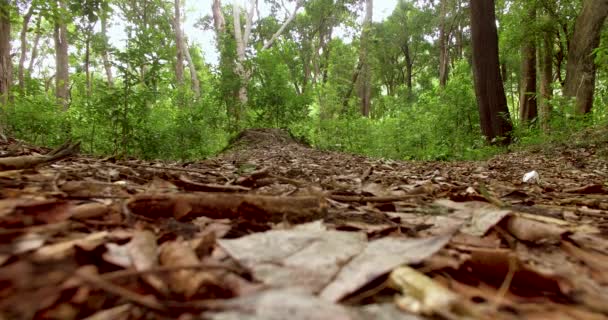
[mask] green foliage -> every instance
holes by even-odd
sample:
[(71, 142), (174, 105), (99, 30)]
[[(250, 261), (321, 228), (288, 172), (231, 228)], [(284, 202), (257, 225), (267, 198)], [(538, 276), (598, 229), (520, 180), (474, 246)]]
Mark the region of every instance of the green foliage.
[[(32, 1), (35, 11), (25, 39), (31, 49), (35, 37), (33, 22), (37, 23), (42, 34), (39, 51), (41, 60), (31, 72), (25, 72), (23, 89), (14, 88), (15, 98), (2, 114), (10, 134), (34, 143), (52, 146), (71, 138), (82, 140), (85, 153), (167, 159), (200, 159), (214, 154), (225, 147), (228, 135), (246, 127), (288, 128), (293, 135), (319, 148), (399, 159), (481, 159), (502, 150), (488, 146), (481, 135), (470, 64), (470, 39), (466, 1), (447, 0), (443, 2), (400, 0), (391, 15), (381, 22), (375, 22), (370, 31), (371, 42), (362, 41), (362, 26), (357, 18), (363, 11), (363, 2), (351, 0), (313, 0), (302, 2), (303, 8), (269, 49), (262, 48), (283, 23), (284, 1), (265, 0), (273, 14), (254, 21), (243, 64), (245, 72), (237, 71), (237, 56), (231, 5), (221, 8), (225, 20), (224, 31), (216, 34), (219, 61), (216, 66), (205, 63), (203, 52), (211, 49), (189, 44), (189, 52), (198, 75), (202, 96), (194, 96), (187, 80), (183, 86), (175, 86), (176, 49), (172, 2), (157, 0), (136, 1), (106, 0), (66, 1), (66, 9), (59, 8), (56, 2)], [(541, 43), (541, 34), (553, 35), (555, 67), (554, 93), (549, 131), (541, 131), (536, 121), (524, 127), (515, 122), (514, 140), (522, 146), (543, 143), (565, 143), (578, 131), (607, 122), (608, 88), (608, 32), (603, 32), (601, 46), (594, 52), (598, 68), (594, 109), (585, 117), (575, 116), (572, 100), (562, 98), (560, 81), (564, 80), (568, 46), (581, 1), (550, 1), (496, 0), (496, 7), (499, 30), (501, 64), (510, 110), (519, 109), (520, 53), (521, 43), (533, 36)], [(66, 113), (55, 101), (52, 61), (54, 52), (53, 32), (56, 21), (67, 21), (70, 47), (70, 105)], [(370, 43), (367, 54), (371, 73), (371, 118), (360, 116), (361, 42)], [(439, 88), (438, 73), (440, 43), (437, 39), (443, 25), (448, 32), (449, 81), (444, 88)], [(100, 32), (99, 23), (104, 21), (110, 27), (121, 19), (127, 40), (117, 48), (109, 47), (107, 34)], [(17, 38), (28, 7), (18, 1), (14, 7), (12, 37)], [(207, 16), (196, 24), (211, 33), (215, 31), (213, 17)], [(105, 56), (110, 57), (114, 79), (111, 86), (105, 78)], [(239, 91), (244, 84), (248, 91), (248, 104), (240, 104)], [(536, 19), (529, 18), (532, 7), (536, 9)], [(85, 74), (85, 64), (90, 72), (89, 77)]]
[(369, 119), (353, 116), (349, 118), (331, 119), (318, 118), (315, 122), (316, 126), (305, 130), (301, 126), (296, 129), (298, 133), (306, 132), (309, 141), (319, 148), (360, 153), (376, 157), (385, 157), (399, 159), (443, 160), (454, 159), (475, 159), (484, 158), (500, 150), (486, 146), (479, 128), (479, 116), (476, 107), (470, 70), (466, 62), (459, 62), (456, 67), (445, 89), (435, 88), (422, 94), (417, 102), (411, 105), (402, 99), (386, 98), (383, 102), (386, 116), (375, 119)]

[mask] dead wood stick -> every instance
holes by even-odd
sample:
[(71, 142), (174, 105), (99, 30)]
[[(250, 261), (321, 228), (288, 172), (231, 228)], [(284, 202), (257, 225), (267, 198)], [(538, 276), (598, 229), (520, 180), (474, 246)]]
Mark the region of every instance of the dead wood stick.
[(237, 268), (227, 265), (204, 263), (200, 264), (193, 265), (171, 266), (159, 266), (144, 270), (138, 270), (128, 269), (105, 273), (100, 275), (100, 277), (107, 281), (112, 281), (118, 279), (152, 274), (165, 273), (184, 270), (222, 270), (232, 272), (237, 274), (242, 272), (242, 270), (238, 270)]
[(68, 141), (58, 148), (50, 152), (46, 155), (24, 156), (0, 158), (0, 171), (11, 170), (19, 170), (33, 168), (42, 165), (53, 163), (71, 156), (79, 151), (80, 142), (72, 143)]
[(179, 181), (176, 181), (175, 184), (183, 189), (190, 191), (213, 192), (244, 192), (249, 191), (252, 189), (247, 187), (231, 185), (209, 184), (204, 184), (192, 181), (187, 177), (183, 175), (179, 177)]
[(180, 221), (189, 220), (203, 216), (216, 219), (235, 219), (240, 218), (260, 222), (278, 222), (287, 221), (293, 223), (298, 223), (314, 221), (323, 217), (327, 207), (323, 197), (313, 196), (289, 197), (254, 195), (249, 194), (215, 193), (199, 192), (201, 193), (177, 194), (149, 194), (137, 195), (127, 203), (127, 207), (131, 213), (151, 218), (168, 217), (173, 217)]
[(76, 271), (76, 275), (84, 281), (109, 293), (116, 295), (134, 303), (147, 308), (158, 311), (164, 311), (167, 309), (152, 296), (143, 296), (131, 291), (111, 283), (97, 275), (92, 275), (80, 270)]
[(357, 196), (335, 195), (329, 195), (328, 198), (335, 201), (342, 202), (353, 202), (364, 203), (368, 202), (373, 203), (384, 203), (400, 201), (404, 201), (409, 199), (416, 198), (420, 197), (422, 195), (414, 195), (392, 196), (379, 197), (367, 196)]

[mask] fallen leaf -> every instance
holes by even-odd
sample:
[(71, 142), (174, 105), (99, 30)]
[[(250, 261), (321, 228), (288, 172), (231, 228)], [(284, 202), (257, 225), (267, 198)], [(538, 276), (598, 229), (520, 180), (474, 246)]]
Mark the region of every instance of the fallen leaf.
[(436, 237), (419, 239), (387, 238), (379, 239), (371, 242), (367, 245), (364, 251), (355, 257), (343, 266), (333, 282), (323, 289), (320, 295), (321, 297), (330, 301), (338, 301), (362, 287), (378, 277), (389, 272), (400, 265), (420, 263), (438, 251), (446, 245), (452, 237), (452, 233)]
[[(185, 269), (176, 271), (169, 273), (170, 282), (169, 286), (172, 291), (187, 298), (194, 296), (204, 282), (209, 280), (210, 275), (200, 270), (194, 270)], [(172, 267), (178, 267), (191, 266), (201, 264), (193, 249), (181, 242), (175, 241), (163, 244), (160, 248), (160, 262), (163, 266)]]

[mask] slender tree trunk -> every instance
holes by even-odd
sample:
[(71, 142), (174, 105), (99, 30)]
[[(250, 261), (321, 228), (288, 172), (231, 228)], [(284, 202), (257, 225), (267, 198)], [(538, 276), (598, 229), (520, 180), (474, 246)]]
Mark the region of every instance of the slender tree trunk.
[(449, 31), (447, 25), (447, 17), (448, 13), (447, 2), (449, 0), (440, 0), (440, 19), (439, 42), (439, 83), (441, 88), (445, 87), (448, 78), (449, 58), (449, 50), (448, 41), (450, 36)]
[(373, 7), (373, 0), (366, 0), (366, 14), (364, 19), (362, 35), (361, 36), (361, 43), (359, 59), (361, 66), (361, 73), (359, 77), (359, 81), (360, 85), (359, 90), (359, 96), (361, 104), (361, 114), (365, 117), (369, 117), (371, 109), (371, 85), (372, 77), (369, 59), (369, 46), (372, 23)]
[(181, 9), (180, 0), (174, 0), (174, 26), (176, 49), (176, 54), (175, 75), (176, 81), (179, 86), (183, 85), (184, 79), (184, 63), (183, 65), (184, 58), (184, 46), (183, 37), (181, 29)]
[(112, 71), (111, 64), (108, 51), (109, 45), (107, 31), (107, 13), (103, 12), (101, 16), (101, 30), (103, 38), (103, 48), (101, 53), (104, 67), (106, 73), (107, 81), (109, 86), (113, 86), (113, 76)]
[[(55, 22), (54, 36), (56, 55), (56, 75), (55, 79), (56, 83), (56, 96), (58, 103), (62, 106), (65, 111), (68, 107), (69, 83), (69, 69), (68, 52), (67, 31), (66, 22), (61, 19), (63, 19), (60, 15)], [(65, 9), (63, 0), (58, 0), (58, 6), (61, 10)]]
[(471, 0), (470, 5), (473, 64), (475, 88), (480, 116), (480, 120), (482, 132), (490, 143), (496, 143), (505, 145), (510, 143), (510, 134), (512, 130), (508, 108), (499, 66), (498, 38), (497, 33), (494, 0)]
[(585, 0), (583, 6), (581, 13), (577, 17), (572, 38), (569, 45), (566, 77), (564, 91), (564, 95), (572, 97), (576, 97), (576, 112), (580, 114), (585, 114), (591, 111), (593, 104), (593, 99), (595, 87), (596, 67), (594, 60), (595, 56), (592, 51), (597, 48), (599, 44), (602, 27), (608, 14), (608, 0)]
[[(536, 94), (537, 87), (536, 50), (536, 41), (534, 31), (528, 26), (526, 26), (524, 43), (521, 50), (522, 54), (521, 53), (522, 82), (520, 96), (520, 121), (523, 123), (528, 123), (538, 116), (538, 112)], [(529, 24), (537, 19), (535, 9), (531, 7), (529, 13), (528, 18)]]
[(322, 71), (322, 84), (326, 84), (328, 80), (329, 65), (330, 63), (329, 58), (330, 60), (330, 48), (331, 48), (329, 44), (332, 39), (333, 35), (333, 27), (330, 27), (326, 37), (324, 37), (324, 40), (322, 48), (323, 52), (322, 57), (322, 62), (320, 68)]
[[(10, 92), (12, 81), (12, 72), (11, 49), (11, 33), (10, 10), (10, 0), (2, 0), (0, 3), (0, 105), (5, 105), (9, 102)], [(2, 132), (0, 126), (0, 135)]]
[(219, 41), (220, 36), (223, 35), (224, 29), (225, 31), (225, 20), (223, 15), (221, 11), (221, 0), (214, 0), (213, 2), (212, 9), (214, 24), (215, 29), (218, 40)]
[[(2, 107), (8, 104), (10, 99), (10, 93), (12, 78), (12, 63), (10, 53), (11, 49), (10, 38), (11, 33), (10, 12), (10, 0), (2, 0), (0, 3), (0, 115), (4, 109)], [(3, 118), (0, 121), (0, 140), (5, 140), (4, 131), (4, 123)]]
[(184, 41), (183, 47), (184, 49), (184, 55), (188, 64), (189, 72), (190, 70), (191, 84), (191, 88), (197, 98), (201, 96), (200, 82), (199, 80), (197, 71), (195, 66), (192, 60), (188, 47), (184, 38), (181, 39)]
[(406, 43), (402, 45), (402, 51), (404, 55), (405, 59), (405, 66), (406, 70), (405, 77), (405, 83), (408, 90), (408, 101), (409, 99), (410, 101), (413, 96), (413, 63), (409, 47), (409, 44)]
[(21, 49), (19, 62), (18, 69), (18, 83), (19, 89), (22, 94), (25, 92), (25, 63), (27, 56), (27, 49), (28, 51), (27, 44), (28, 44), (27, 39), (27, 32), (29, 27), (29, 23), (33, 14), (34, 4), (32, 3), (30, 7), (24, 16), (22, 26), (20, 37), (21, 45)]
[(87, 97), (90, 97), (92, 93), (92, 80), (90, 68), (91, 44), (91, 39), (93, 30), (93, 26), (89, 26), (89, 27), (86, 32), (87, 32), (85, 43), (85, 69), (86, 89), (86, 93)]
[(42, 35), (41, 29), (41, 25), (42, 17), (39, 17), (36, 24), (36, 28), (34, 41), (31, 49), (30, 60), (28, 65), (27, 72), (28, 77), (30, 77), (33, 72), (34, 65), (36, 60), (38, 56), (38, 50), (40, 39)]
[[(234, 33), (236, 44), (237, 58), (235, 72), (240, 77), (240, 85), (238, 91), (238, 97), (242, 109), (248, 102), (248, 92), (247, 88), (249, 80), (249, 75), (245, 67), (246, 54), (245, 53), (246, 43), (249, 39), (244, 37), (248, 34), (247, 29), (251, 27), (251, 23), (248, 16), (245, 28), (245, 35), (241, 29), (240, 14), (240, 7), (236, 1), (233, 5), (233, 21)], [(237, 120), (239, 117), (237, 114)]]
[(541, 115), (541, 127), (544, 132), (549, 132), (549, 123), (551, 116), (552, 107), (550, 101), (552, 98), (552, 89), (551, 85), (552, 81), (553, 65), (553, 41), (551, 32), (543, 32), (543, 46), (541, 52), (541, 79), (540, 83), (541, 105), (540, 111)]

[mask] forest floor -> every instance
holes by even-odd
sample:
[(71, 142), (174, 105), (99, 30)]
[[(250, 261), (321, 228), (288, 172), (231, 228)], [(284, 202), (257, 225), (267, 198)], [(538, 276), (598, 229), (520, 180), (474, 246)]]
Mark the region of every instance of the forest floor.
[[(189, 163), (150, 162), (74, 155), (74, 144), (53, 152), (11, 141), (0, 146), (0, 319), (291, 319), (608, 319), (608, 143), (602, 143), (511, 152), (481, 162), (399, 162), (310, 149), (278, 129), (245, 130), (224, 153), (213, 159)], [(540, 177), (523, 183), (523, 175), (535, 169)]]

